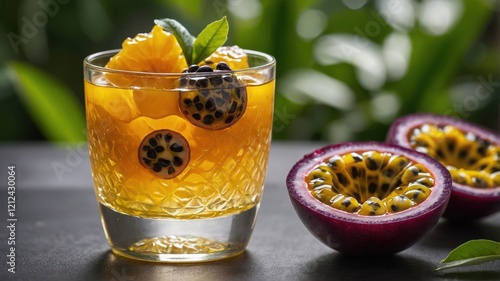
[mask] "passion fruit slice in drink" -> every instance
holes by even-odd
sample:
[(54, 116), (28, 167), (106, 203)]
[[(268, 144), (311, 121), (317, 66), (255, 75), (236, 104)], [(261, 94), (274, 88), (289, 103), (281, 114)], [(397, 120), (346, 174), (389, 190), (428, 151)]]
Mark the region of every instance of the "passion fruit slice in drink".
[(286, 183), (292, 203), (301, 220), (314, 236), (326, 245), (343, 253), (354, 255), (379, 255), (395, 253), (406, 249), (415, 243), (437, 223), (447, 205), (451, 191), (451, 178), (445, 167), (435, 160), (423, 154), (397, 146), (372, 142), (363, 143), (342, 143), (324, 147), (305, 156), (295, 164), (288, 175)]
[[(190, 66), (185, 75), (179, 81), (180, 86), (183, 90), (179, 94), (179, 107), (184, 115), (190, 122), (196, 126), (207, 129), (218, 130), (224, 129), (236, 123), (242, 117), (247, 105), (247, 90), (243, 81), (236, 76), (230, 73), (231, 69), (225, 62), (221, 62), (216, 65), (215, 70), (206, 65), (200, 67), (196, 65)], [(194, 74), (193, 76), (188, 74)]]
[(138, 156), (140, 164), (156, 176), (165, 179), (172, 179), (179, 175), (188, 165), (190, 157), (190, 148), (188, 142), (180, 133), (166, 129), (154, 131), (147, 135), (140, 144)]
[(487, 129), (465, 121), (450, 117), (427, 114), (413, 114), (399, 118), (391, 127), (387, 138), (388, 142), (412, 149), (428, 155), (441, 162), (450, 172), (453, 180), (452, 193), (449, 204), (444, 216), (451, 219), (462, 220), (469, 220), (478, 219), (493, 214), (500, 210), (500, 136)]

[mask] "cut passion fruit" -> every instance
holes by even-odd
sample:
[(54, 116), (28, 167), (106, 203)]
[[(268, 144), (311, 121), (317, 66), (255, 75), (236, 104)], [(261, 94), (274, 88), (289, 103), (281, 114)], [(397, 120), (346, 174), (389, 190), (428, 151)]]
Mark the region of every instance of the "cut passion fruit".
[(305, 156), (290, 171), (287, 178), (287, 187), (293, 206), (305, 226), (324, 244), (343, 253), (355, 255), (378, 255), (395, 253), (406, 249), (416, 242), (437, 223), (446, 207), (451, 192), (451, 178), (445, 167), (432, 158), (408, 149), (380, 143), (370, 142), (366, 143), (343, 143), (325, 147)]
[(449, 204), (443, 216), (452, 219), (468, 220), (477, 219), (490, 215), (500, 210), (500, 136), (486, 129), (468, 122), (449, 117), (426, 114), (412, 114), (398, 119), (390, 129), (387, 140), (388, 142), (412, 149), (430, 156), (441, 162), (450, 172), (453, 180), (452, 193)]
[(242, 117), (247, 105), (247, 93), (245, 85), (237, 76), (230, 73), (231, 69), (226, 63), (222, 62), (216, 65), (216, 71), (206, 65), (199, 67), (195, 65), (190, 66), (186, 73), (191, 73), (198, 74), (193, 76), (187, 75), (183, 76), (180, 80), (180, 88), (185, 90), (179, 92), (179, 107), (186, 118), (194, 125), (207, 129), (219, 130), (224, 129), (236, 123)]
[(190, 158), (190, 148), (186, 139), (180, 134), (174, 131), (165, 129), (152, 132), (145, 137), (141, 143), (138, 150), (139, 161), (141, 165), (159, 178), (168, 179), (174, 178), (182, 172), (186, 168)]

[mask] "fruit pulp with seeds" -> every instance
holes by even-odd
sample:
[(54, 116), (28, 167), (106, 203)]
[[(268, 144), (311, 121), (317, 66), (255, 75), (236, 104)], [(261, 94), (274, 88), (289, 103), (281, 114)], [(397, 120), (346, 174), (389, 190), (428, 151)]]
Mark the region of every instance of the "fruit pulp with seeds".
[(426, 200), (432, 191), (434, 184), (434, 178), (423, 165), (413, 162), (404, 156), (390, 153), (374, 151), (365, 151), (363, 152), (353, 152), (343, 155), (336, 155), (325, 160), (312, 169), (306, 176), (305, 180), (312, 196), (333, 208), (348, 212), (372, 216), (400, 212), (411, 208)]
[[(198, 127), (189, 122), (180, 111), (178, 105), (180, 91), (151, 90), (143, 91), (113, 87), (102, 77), (97, 79), (98, 83), (85, 82), (87, 124), (89, 148), (97, 198), (102, 204), (122, 213), (140, 217), (188, 219), (215, 217), (239, 213), (254, 207), (259, 203), (264, 183), (270, 145), (274, 94), (274, 80), (263, 84), (258, 82), (258, 77), (249, 78), (247, 89), (248, 98), (246, 111), (239, 121), (224, 130), (211, 130)], [(160, 129), (167, 129), (180, 133), (189, 143), (191, 154), (189, 163), (182, 173), (171, 179), (161, 179), (143, 167), (138, 160), (138, 148), (145, 135)]]
[(450, 173), (454, 182), (478, 188), (492, 188), (500, 185), (500, 147), (480, 138), (472, 133), (466, 133), (455, 127), (450, 125), (440, 126), (425, 124), (410, 131), (409, 136), (410, 144), (412, 148), (420, 152), (425, 153), (439, 161), (446, 166)]

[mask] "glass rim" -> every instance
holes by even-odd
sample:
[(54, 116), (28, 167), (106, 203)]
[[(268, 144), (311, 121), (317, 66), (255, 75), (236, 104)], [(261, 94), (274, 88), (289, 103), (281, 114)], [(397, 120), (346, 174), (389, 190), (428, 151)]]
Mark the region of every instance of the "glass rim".
[[(192, 73), (160, 72), (150, 72), (138, 71), (115, 69), (97, 65), (93, 63), (96, 59), (107, 56), (111, 57), (122, 49), (111, 49), (113, 50), (100, 51), (87, 56), (84, 60), (84, 67), (91, 70), (102, 72), (113, 73), (125, 75), (150, 76), (172, 77), (176, 77), (188, 74), (191, 76), (195, 76), (200, 75), (205, 76), (218, 73), (202, 72), (204, 73)], [(242, 50), (249, 56), (259, 57), (264, 58), (266, 62), (260, 65), (246, 68), (228, 71), (228, 73), (232, 73), (237, 74), (252, 71), (250, 72), (260, 71), (266, 69), (275, 65), (276, 61), (274, 57), (268, 54), (262, 52), (246, 49)]]

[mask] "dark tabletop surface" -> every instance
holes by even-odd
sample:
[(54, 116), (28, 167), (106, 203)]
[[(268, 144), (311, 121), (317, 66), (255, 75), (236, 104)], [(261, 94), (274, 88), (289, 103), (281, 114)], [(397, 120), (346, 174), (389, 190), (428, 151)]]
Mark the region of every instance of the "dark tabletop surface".
[[(500, 262), (492, 262), (481, 265), (436, 273), (433, 270), (451, 249), (468, 240), (484, 238), (500, 241), (500, 214), (472, 223), (452, 224), (443, 220), (419, 242), (409, 249), (393, 256), (383, 257), (356, 258), (342, 255), (318, 242), (301, 223), (294, 211), (287, 194), (284, 182), (287, 172), (302, 155), (322, 146), (314, 143), (278, 143), (272, 145), (270, 163), (263, 199), (255, 230), (246, 253), (237, 257), (212, 263), (175, 265), (139, 262), (115, 256), (110, 251), (102, 229), (92, 185), (88, 156), (85, 144), (53, 146), (41, 143), (0, 145), (0, 280), (89, 280), (124, 281), (153, 280), (382, 280), (500, 280)], [(10, 233), (7, 228), (7, 173), (9, 165), (15, 165), (16, 173), (16, 273), (8, 272), (7, 258), (8, 252), (7, 238)]]

